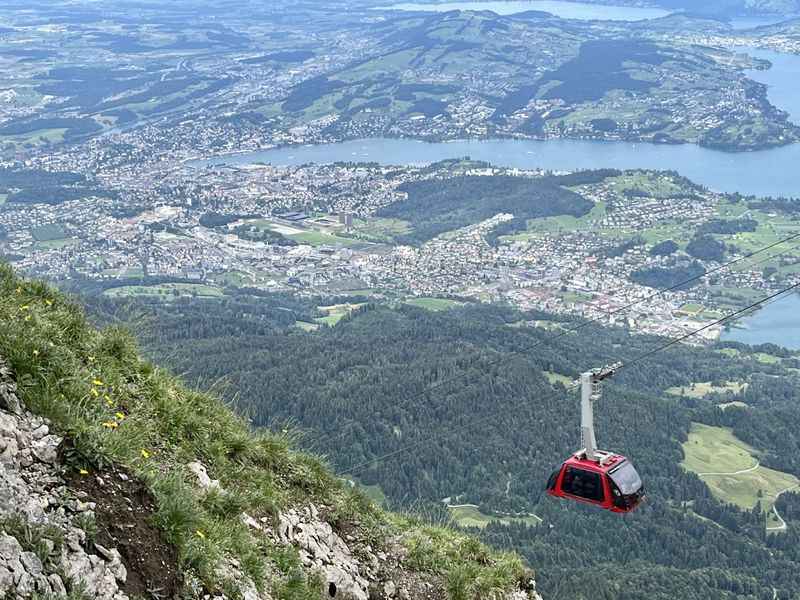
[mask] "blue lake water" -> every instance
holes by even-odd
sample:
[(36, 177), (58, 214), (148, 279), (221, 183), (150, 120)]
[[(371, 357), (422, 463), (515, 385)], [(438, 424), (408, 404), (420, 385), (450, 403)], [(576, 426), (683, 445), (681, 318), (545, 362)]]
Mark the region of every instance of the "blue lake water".
[(259, 162), (281, 165), (294, 165), (343, 161), (376, 162), (382, 164), (423, 164), (450, 158), (469, 156), (474, 159), (484, 160), (499, 166), (522, 168), (540, 168), (557, 170), (611, 168), (640, 168), (675, 170), (697, 182), (716, 190), (758, 195), (778, 195), (800, 197), (800, 143), (766, 151), (733, 154), (706, 149), (692, 144), (674, 145), (576, 140), (471, 140), (437, 143), (427, 143), (413, 140), (372, 138), (338, 143), (296, 147), (287, 147), (192, 162), (195, 167), (210, 164), (244, 165)]
[[(446, 12), (454, 10), (491, 11), (499, 15), (510, 15), (533, 10), (546, 12), (565, 19), (592, 20), (610, 20), (635, 21), (665, 17), (672, 11), (656, 8), (630, 7), (620, 6), (605, 6), (585, 3), (554, 0), (497, 0), (495, 1), (459, 1), (428, 3), (417, 3), (413, 2), (392, 4), (378, 8), (406, 11)], [(730, 24), (732, 28), (741, 30), (765, 26), (800, 17), (800, 15), (787, 16), (745, 17), (738, 17), (731, 19)]]
[[(405, 139), (371, 138), (332, 144), (287, 147), (192, 161), (192, 165), (219, 164), (240, 165), (261, 162), (282, 165), (297, 165), (310, 162), (325, 163), (340, 161), (371, 161), (383, 164), (424, 164), (448, 158), (468, 156), (501, 166), (560, 170), (605, 168), (638, 168), (675, 170), (697, 182), (716, 190), (748, 194), (800, 197), (800, 144), (749, 153), (729, 153), (703, 148), (693, 144), (671, 145), (583, 140), (468, 140), (438, 143), (427, 143)], [(752, 78), (768, 85), (770, 101), (789, 113), (794, 121), (800, 122), (800, 56), (757, 50), (741, 49), (762, 58), (770, 60), (774, 65), (769, 71), (750, 71)]]
[(765, 307), (754, 314), (737, 322), (735, 327), (724, 333), (720, 339), (728, 341), (736, 341), (749, 344), (774, 343), (792, 349), (800, 350), (800, 295), (794, 294), (782, 298)]
[(750, 70), (747, 75), (752, 79), (768, 86), (768, 96), (772, 104), (781, 108), (789, 113), (791, 122), (800, 124), (800, 60), (798, 56), (766, 50), (752, 49), (744, 49), (749, 54), (755, 57), (768, 60), (773, 64), (772, 68), (766, 71)]
[(500, 15), (507, 15), (530, 11), (543, 11), (566, 19), (635, 21), (662, 17), (668, 15), (670, 11), (654, 8), (644, 8), (613, 6), (605, 6), (554, 0), (502, 0), (500, 1), (474, 2), (444, 2), (431, 4), (425, 3), (407, 3), (393, 4), (381, 8), (408, 11), (421, 11), (442, 12), (454, 10), (468, 10), (477, 11), (488, 10)]

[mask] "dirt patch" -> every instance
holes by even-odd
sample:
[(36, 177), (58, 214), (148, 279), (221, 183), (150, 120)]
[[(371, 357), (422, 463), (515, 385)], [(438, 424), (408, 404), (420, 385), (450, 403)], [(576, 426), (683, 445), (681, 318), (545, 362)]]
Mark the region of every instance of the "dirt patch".
[(178, 567), (177, 549), (165, 540), (161, 531), (152, 524), (153, 516), (157, 510), (155, 500), (143, 484), (121, 469), (111, 469), (98, 474), (86, 475), (73, 474), (67, 475), (67, 485), (81, 496), (83, 500), (96, 503), (95, 515), (97, 526), (96, 542), (108, 548), (117, 548), (127, 571), (127, 582), (121, 587), (130, 596), (139, 596), (145, 598), (175, 598), (183, 584)]
[[(405, 590), (407, 596), (415, 600), (447, 600), (449, 597), (441, 577), (430, 574), (425, 574), (396, 568), (390, 571), (381, 572), (382, 581), (392, 581), (400, 589)], [(392, 600), (386, 593), (385, 583), (371, 585), (369, 592), (369, 600)]]

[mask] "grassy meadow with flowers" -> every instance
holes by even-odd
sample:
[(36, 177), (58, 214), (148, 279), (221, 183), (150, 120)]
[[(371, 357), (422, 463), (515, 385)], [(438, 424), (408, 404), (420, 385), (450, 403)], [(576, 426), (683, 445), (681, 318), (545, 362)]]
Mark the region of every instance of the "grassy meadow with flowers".
[[(380, 549), (392, 538), (407, 549), (406, 568), (439, 576), (451, 599), (486, 598), (497, 592), (511, 589), (530, 573), (516, 555), (493, 552), (470, 537), (444, 527), (436, 527), (377, 509), (367, 498), (334, 476), (321, 458), (293, 450), (294, 432), (255, 431), (215, 396), (188, 388), (176, 376), (142, 359), (132, 335), (122, 328), (95, 329), (89, 325), (81, 307), (47, 284), (18, 277), (10, 267), (0, 264), (0, 356), (11, 366), (16, 377), (19, 395), (30, 411), (50, 419), (55, 432), (64, 437), (61, 456), (69, 476), (87, 478), (120, 468), (143, 483), (157, 501), (152, 521), (177, 550), (181, 572), (210, 592), (223, 591), (236, 598), (237, 581), (221, 579), (219, 565), (232, 557), (257, 587), (280, 599), (303, 599), (317, 596), (320, 582), (301, 565), (296, 550), (250, 532), (242, 519), (242, 513), (275, 525), (280, 511), (312, 503), (329, 508), (328, 522), (346, 524), (350, 534)], [(199, 460), (221, 487), (199, 495), (186, 464)]]

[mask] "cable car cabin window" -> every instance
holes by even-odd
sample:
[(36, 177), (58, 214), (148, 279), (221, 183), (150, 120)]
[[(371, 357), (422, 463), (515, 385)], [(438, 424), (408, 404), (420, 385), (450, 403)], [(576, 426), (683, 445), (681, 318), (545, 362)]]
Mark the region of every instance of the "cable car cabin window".
[(636, 470), (630, 462), (625, 462), (610, 472), (609, 476), (618, 487), (623, 495), (630, 495), (639, 492), (642, 486), (642, 482)]
[(568, 467), (564, 475), (562, 486), (563, 492), (589, 500), (596, 502), (602, 502), (604, 499), (604, 493), (601, 474), (572, 467)]

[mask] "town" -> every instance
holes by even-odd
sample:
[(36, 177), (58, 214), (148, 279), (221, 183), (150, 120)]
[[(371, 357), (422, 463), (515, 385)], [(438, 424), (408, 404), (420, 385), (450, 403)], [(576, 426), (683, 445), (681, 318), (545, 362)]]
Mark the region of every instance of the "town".
[[(447, 161), (428, 167), (393, 167), (370, 164), (340, 164), (287, 167), (266, 165), (228, 166), (183, 162), (143, 178), (138, 170), (129, 177), (118, 171), (104, 182), (107, 194), (50, 205), (6, 205), (0, 213), (0, 228), (6, 232), (0, 250), (24, 271), (58, 281), (70, 280), (98, 286), (111, 296), (146, 294), (220, 296), (228, 287), (290, 292), (309, 296), (366, 295), (376, 300), (386, 296), (433, 297), (508, 303), (521, 309), (580, 316), (629, 327), (636, 331), (675, 336), (719, 315), (713, 288), (772, 289), (781, 280), (765, 278), (763, 266), (726, 271), (696, 287), (661, 294), (633, 280), (633, 273), (672, 264), (676, 258), (653, 255), (638, 236), (651, 237), (653, 242), (676, 230), (687, 236), (729, 208), (729, 198), (695, 187), (674, 175), (634, 171), (573, 188), (596, 207), (586, 216), (569, 222), (557, 217), (534, 219), (524, 232), (492, 239), (492, 231), (515, 216), (505, 213), (446, 232), (420, 244), (402, 243), (409, 223), (379, 216), (382, 209), (405, 201), (404, 184), (463, 176), (541, 178), (549, 173), (498, 168), (468, 161)], [(649, 297), (645, 310), (627, 311), (620, 320), (617, 309)], [(721, 333), (717, 326), (705, 332), (710, 339)]]

